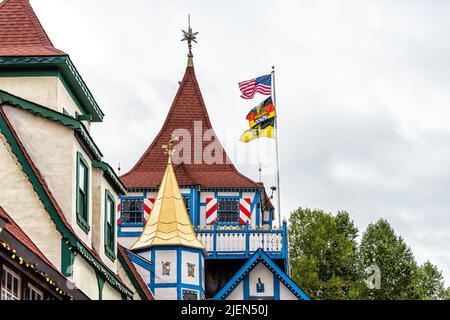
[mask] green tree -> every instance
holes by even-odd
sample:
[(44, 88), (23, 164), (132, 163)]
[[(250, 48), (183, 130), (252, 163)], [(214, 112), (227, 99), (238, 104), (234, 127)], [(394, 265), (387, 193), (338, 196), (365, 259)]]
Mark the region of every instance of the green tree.
[(414, 298), (427, 300), (448, 299), (447, 293), (444, 287), (442, 272), (435, 266), (428, 261), (421, 266), (417, 268), (416, 273), (415, 281), (413, 287), (413, 293)]
[(299, 208), (291, 214), (289, 228), (289, 246), (292, 278), (314, 299), (348, 299), (357, 298), (361, 281), (361, 277), (357, 263), (357, 245), (356, 238), (358, 234), (358, 230), (350, 219), (348, 212), (339, 212), (336, 216), (319, 210), (315, 210)]
[[(371, 289), (367, 286), (362, 288), (359, 296), (364, 299), (384, 300), (407, 299), (415, 299), (419, 298), (415, 285), (417, 280), (417, 266), (412, 251), (405, 243), (401, 237), (397, 236), (388, 222), (381, 218), (377, 223), (369, 225), (367, 229), (363, 235), (359, 249), (359, 258), (361, 270), (372, 267), (378, 267), (381, 272), (381, 287)], [(367, 273), (365, 277), (370, 276)]]

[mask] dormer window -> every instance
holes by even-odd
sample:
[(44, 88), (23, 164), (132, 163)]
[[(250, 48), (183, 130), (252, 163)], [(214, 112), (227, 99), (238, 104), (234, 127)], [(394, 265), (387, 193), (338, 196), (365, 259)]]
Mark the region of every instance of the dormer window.
[(115, 201), (113, 196), (109, 190), (105, 190), (105, 233), (104, 237), (105, 251), (106, 255), (112, 260), (115, 261), (115, 222), (114, 224), (115, 218)]
[(221, 223), (239, 223), (239, 199), (218, 199), (217, 202), (217, 212), (218, 222)]
[(89, 195), (89, 167), (87, 162), (79, 151), (77, 154), (77, 169), (76, 190), (77, 222), (80, 227), (87, 233), (88, 233), (90, 229), (89, 224), (89, 201), (88, 203)]

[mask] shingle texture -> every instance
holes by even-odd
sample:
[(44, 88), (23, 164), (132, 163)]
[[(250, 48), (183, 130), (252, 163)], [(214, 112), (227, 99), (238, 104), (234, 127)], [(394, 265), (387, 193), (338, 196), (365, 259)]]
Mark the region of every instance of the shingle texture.
[[(197, 80), (193, 66), (188, 66), (183, 79), (161, 130), (150, 146), (132, 169), (121, 177), (127, 188), (157, 188), (162, 179), (167, 163), (167, 156), (161, 146), (167, 144), (171, 134), (177, 129), (187, 130), (191, 137), (190, 149), (177, 147), (185, 153), (179, 158), (186, 159), (181, 163), (174, 163), (174, 171), (180, 186), (186, 186), (199, 185), (205, 188), (262, 188), (257, 183), (238, 172), (231, 162), (219, 141), (215, 136)], [(206, 131), (210, 131), (222, 151), (222, 157), (217, 157), (212, 153), (215, 159), (220, 159), (209, 164), (202, 155), (209, 154), (208, 146), (211, 142), (202, 138)], [(194, 132), (194, 128), (199, 128), (198, 132)]]
[(55, 48), (41, 25), (28, 0), (4, 0), (0, 5), (0, 56), (57, 56), (66, 55), (64, 52)]

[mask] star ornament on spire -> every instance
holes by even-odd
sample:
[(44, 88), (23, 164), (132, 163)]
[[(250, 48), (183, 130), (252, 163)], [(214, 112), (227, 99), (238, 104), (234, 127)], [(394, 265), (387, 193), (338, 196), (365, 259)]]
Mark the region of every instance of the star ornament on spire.
[(183, 34), (183, 37), (181, 41), (187, 41), (189, 50), (188, 57), (192, 58), (193, 57), (192, 50), (192, 42), (193, 42), (197, 43), (196, 39), (197, 39), (198, 32), (193, 32), (191, 27), (190, 24), (190, 14), (188, 17), (188, 31), (182, 30)]

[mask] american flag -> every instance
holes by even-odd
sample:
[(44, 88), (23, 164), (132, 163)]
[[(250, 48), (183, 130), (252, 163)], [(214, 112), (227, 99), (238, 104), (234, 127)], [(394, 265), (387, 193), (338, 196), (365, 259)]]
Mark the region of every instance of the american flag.
[(249, 80), (239, 83), (239, 87), (242, 93), (241, 98), (246, 99), (252, 99), (257, 92), (258, 92), (264, 95), (271, 95), (271, 85), (272, 79), (271, 74), (259, 77), (255, 79)]

